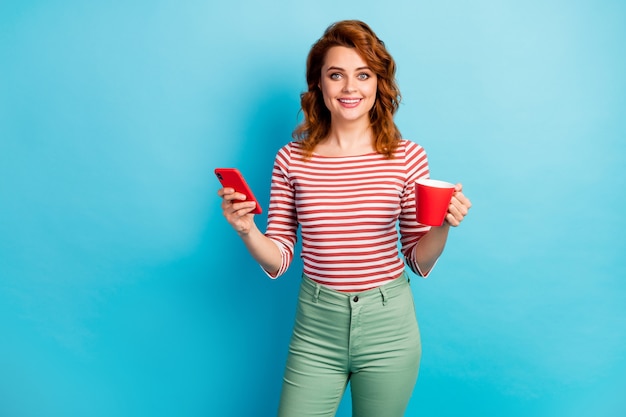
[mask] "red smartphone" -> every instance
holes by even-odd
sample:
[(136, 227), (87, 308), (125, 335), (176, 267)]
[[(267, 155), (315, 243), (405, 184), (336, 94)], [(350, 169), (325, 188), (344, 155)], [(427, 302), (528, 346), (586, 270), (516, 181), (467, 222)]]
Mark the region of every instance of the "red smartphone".
[(262, 210), (261, 206), (255, 197), (240, 171), (235, 168), (216, 168), (214, 172), (223, 187), (229, 187), (240, 193), (245, 194), (246, 200), (241, 201), (254, 201), (256, 205), (255, 209), (250, 213), (257, 214), (261, 214)]

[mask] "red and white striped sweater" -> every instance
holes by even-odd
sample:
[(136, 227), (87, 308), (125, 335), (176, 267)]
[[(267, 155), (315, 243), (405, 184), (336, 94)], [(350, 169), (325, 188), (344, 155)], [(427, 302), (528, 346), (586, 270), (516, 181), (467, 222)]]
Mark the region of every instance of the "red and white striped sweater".
[(415, 272), (423, 276), (414, 259), (414, 249), (420, 239), (430, 228), (416, 222), (414, 194), (414, 181), (429, 176), (427, 157), (422, 147), (408, 140), (402, 140), (391, 160), (377, 153), (343, 157), (327, 157), (314, 154), (309, 160), (303, 161), (303, 153), (298, 142), (291, 142), (278, 151), (273, 169), (266, 235), (276, 243), (282, 253), (282, 265), (275, 277), (282, 275), (293, 260), (298, 224), (301, 230), (304, 273), (314, 281), (339, 291), (356, 292), (374, 288), (399, 278), (405, 266), (398, 245), (398, 224), (400, 235), (400, 248), (408, 266)]

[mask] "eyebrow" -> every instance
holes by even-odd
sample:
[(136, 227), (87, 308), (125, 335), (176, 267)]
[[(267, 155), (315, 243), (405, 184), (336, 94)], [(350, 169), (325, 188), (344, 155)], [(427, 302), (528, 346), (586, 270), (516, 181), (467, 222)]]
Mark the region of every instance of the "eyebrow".
[[(340, 67), (334, 66), (332, 66), (327, 69), (327, 72), (332, 70), (335, 71), (339, 70), (340, 71), (346, 71), (346, 70)], [(370, 67), (366, 66), (362, 66), (364, 67), (360, 67), (356, 68), (356, 71), (367, 70), (372, 71)]]

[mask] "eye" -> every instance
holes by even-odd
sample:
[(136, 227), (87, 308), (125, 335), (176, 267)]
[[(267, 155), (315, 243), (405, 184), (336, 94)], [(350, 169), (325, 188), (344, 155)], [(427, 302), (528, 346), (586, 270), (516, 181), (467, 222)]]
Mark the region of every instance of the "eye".
[(360, 80), (366, 80), (370, 78), (371, 77), (369, 73), (362, 72), (357, 75), (357, 78)]
[(341, 79), (342, 75), (339, 73), (334, 73), (330, 74), (329, 78), (332, 80), (337, 80)]

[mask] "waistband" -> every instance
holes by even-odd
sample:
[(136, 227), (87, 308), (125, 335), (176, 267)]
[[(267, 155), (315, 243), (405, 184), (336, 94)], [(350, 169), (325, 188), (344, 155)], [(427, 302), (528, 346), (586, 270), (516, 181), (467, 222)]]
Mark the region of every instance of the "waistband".
[(404, 271), (401, 276), (390, 282), (381, 286), (369, 290), (358, 292), (343, 292), (332, 289), (316, 282), (304, 274), (302, 276), (301, 292), (302, 291), (310, 295), (315, 303), (320, 299), (333, 304), (345, 306), (355, 302), (364, 303), (382, 301), (383, 306), (392, 298), (404, 292), (409, 287), (410, 279), (407, 273)]

